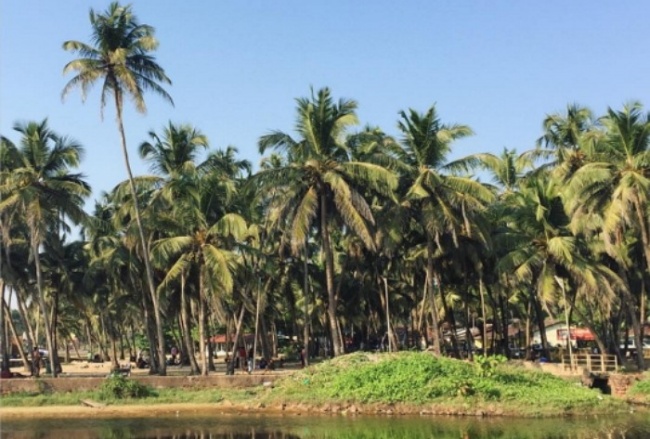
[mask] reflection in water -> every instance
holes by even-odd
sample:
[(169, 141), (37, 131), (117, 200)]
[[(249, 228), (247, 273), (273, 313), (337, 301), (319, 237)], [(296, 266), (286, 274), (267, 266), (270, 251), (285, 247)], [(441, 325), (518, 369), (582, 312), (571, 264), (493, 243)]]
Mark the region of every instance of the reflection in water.
[(296, 415), (278, 416), (239, 416), (214, 413), (214, 416), (182, 416), (171, 418), (40, 420), (3, 421), (0, 427), (0, 439), (130, 439), (134, 438), (151, 439), (298, 439), (319, 438), (330, 439), (386, 439), (401, 438), (418, 439), (422, 438), (451, 439), (643, 439), (650, 438), (650, 418), (647, 413), (633, 415), (583, 419), (552, 419), (540, 420), (427, 417), (386, 417), (300, 416)]

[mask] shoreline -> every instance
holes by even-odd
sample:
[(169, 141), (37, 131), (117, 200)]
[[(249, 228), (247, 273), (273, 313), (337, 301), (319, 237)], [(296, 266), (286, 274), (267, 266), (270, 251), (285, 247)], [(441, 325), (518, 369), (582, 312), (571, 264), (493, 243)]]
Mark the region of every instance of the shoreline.
[[(469, 406), (460, 404), (426, 404), (422, 405), (408, 404), (361, 404), (334, 402), (315, 406), (303, 403), (277, 403), (268, 405), (258, 402), (234, 403), (228, 400), (212, 403), (196, 403), (186, 402), (178, 403), (126, 404), (90, 406), (81, 402), (77, 405), (61, 405), (20, 407), (16, 406), (6, 407), (0, 406), (0, 422), (8, 420), (47, 419), (80, 419), (88, 417), (99, 418), (143, 418), (164, 416), (209, 415), (288, 416), (398, 416), (427, 416), (528, 419), (582, 417), (583, 415), (572, 413), (563, 413), (526, 415), (501, 404), (488, 403)], [(633, 408), (623, 411), (618, 410), (584, 415), (586, 417), (605, 414), (618, 415), (640, 411), (649, 411), (650, 407), (647, 403), (626, 399), (627, 406)]]
[(0, 407), (0, 421), (10, 420), (55, 418), (60, 419), (79, 419), (91, 416), (95, 419), (99, 417), (106, 418), (115, 417), (126, 418), (157, 417), (163, 415), (175, 416), (175, 415), (191, 413), (195, 414), (202, 413), (209, 414), (216, 410), (224, 411), (224, 407), (218, 403), (178, 403), (138, 405), (107, 405), (103, 407), (90, 407), (81, 404), (79, 405), (68, 405), (25, 407)]

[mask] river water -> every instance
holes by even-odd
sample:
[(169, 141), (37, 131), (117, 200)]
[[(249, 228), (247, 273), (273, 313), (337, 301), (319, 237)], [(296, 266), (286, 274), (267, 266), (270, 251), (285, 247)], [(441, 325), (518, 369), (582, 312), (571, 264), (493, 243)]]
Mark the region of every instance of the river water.
[(386, 439), (404, 438), (413, 439), (428, 438), (453, 439), (650, 439), (650, 414), (644, 413), (634, 415), (571, 419), (536, 419), (431, 417), (311, 416), (297, 415), (275, 416), (248, 416), (216, 414), (212, 416), (181, 415), (177, 417), (104, 419), (68, 419), (62, 420), (42, 419), (0, 421), (0, 439), (130, 439), (134, 438), (159, 439), (292, 439), (296, 438), (367, 439), (373, 438)]

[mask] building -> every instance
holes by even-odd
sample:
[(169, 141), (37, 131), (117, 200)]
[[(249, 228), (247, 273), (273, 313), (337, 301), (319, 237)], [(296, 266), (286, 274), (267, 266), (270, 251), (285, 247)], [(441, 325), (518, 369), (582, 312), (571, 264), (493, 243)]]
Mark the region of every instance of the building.
[[(546, 324), (546, 337), (550, 348), (551, 347), (555, 347), (566, 346), (567, 342), (567, 327), (565, 322), (555, 321)], [(573, 347), (579, 347), (583, 346), (589, 342), (595, 341), (595, 336), (590, 329), (571, 326), (570, 331), (570, 339)], [(539, 329), (536, 329), (533, 333), (533, 344), (541, 344), (541, 338)]]

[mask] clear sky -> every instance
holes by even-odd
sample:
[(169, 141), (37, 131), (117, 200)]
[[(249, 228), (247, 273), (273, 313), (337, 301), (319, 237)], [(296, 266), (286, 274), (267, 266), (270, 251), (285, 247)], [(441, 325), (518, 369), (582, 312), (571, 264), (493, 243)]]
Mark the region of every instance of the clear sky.
[[(648, 24), (650, 1), (573, 1), (350, 0), (304, 1), (292, 0), (205, 1), (137, 0), (131, 3), (140, 22), (155, 26), (160, 45), (155, 57), (174, 83), (167, 89), (175, 101), (174, 108), (155, 95), (146, 95), (148, 114), (140, 115), (127, 103), (125, 126), (135, 174), (147, 174), (148, 169), (135, 152), (150, 130), (160, 131), (168, 121), (191, 124), (208, 136), (212, 148), (238, 147), (241, 157), (258, 164), (257, 138), (274, 129), (293, 132), (296, 98), (307, 96), (311, 88), (331, 87), (334, 97), (356, 99), (361, 125), (372, 124), (395, 136), (399, 110), (413, 108), (423, 112), (435, 103), (443, 122), (468, 124), (477, 134), (455, 144), (452, 159), (476, 152), (500, 153), (505, 146), (521, 152), (533, 147), (546, 113), (562, 112), (569, 103), (578, 102), (601, 116), (608, 107), (618, 108), (634, 99), (650, 107), (649, 89)], [(98, 87), (92, 89), (84, 105), (77, 90), (62, 103), (60, 93), (71, 76), (62, 76), (63, 66), (75, 57), (61, 48), (64, 40), (90, 41), (89, 9), (105, 11), (108, 0), (0, 0), (0, 133), (17, 142), (18, 138), (11, 128), (16, 121), (39, 121), (47, 117), (52, 129), (80, 141), (87, 150), (81, 169), (97, 194), (126, 179), (112, 104), (107, 105), (101, 120)]]

